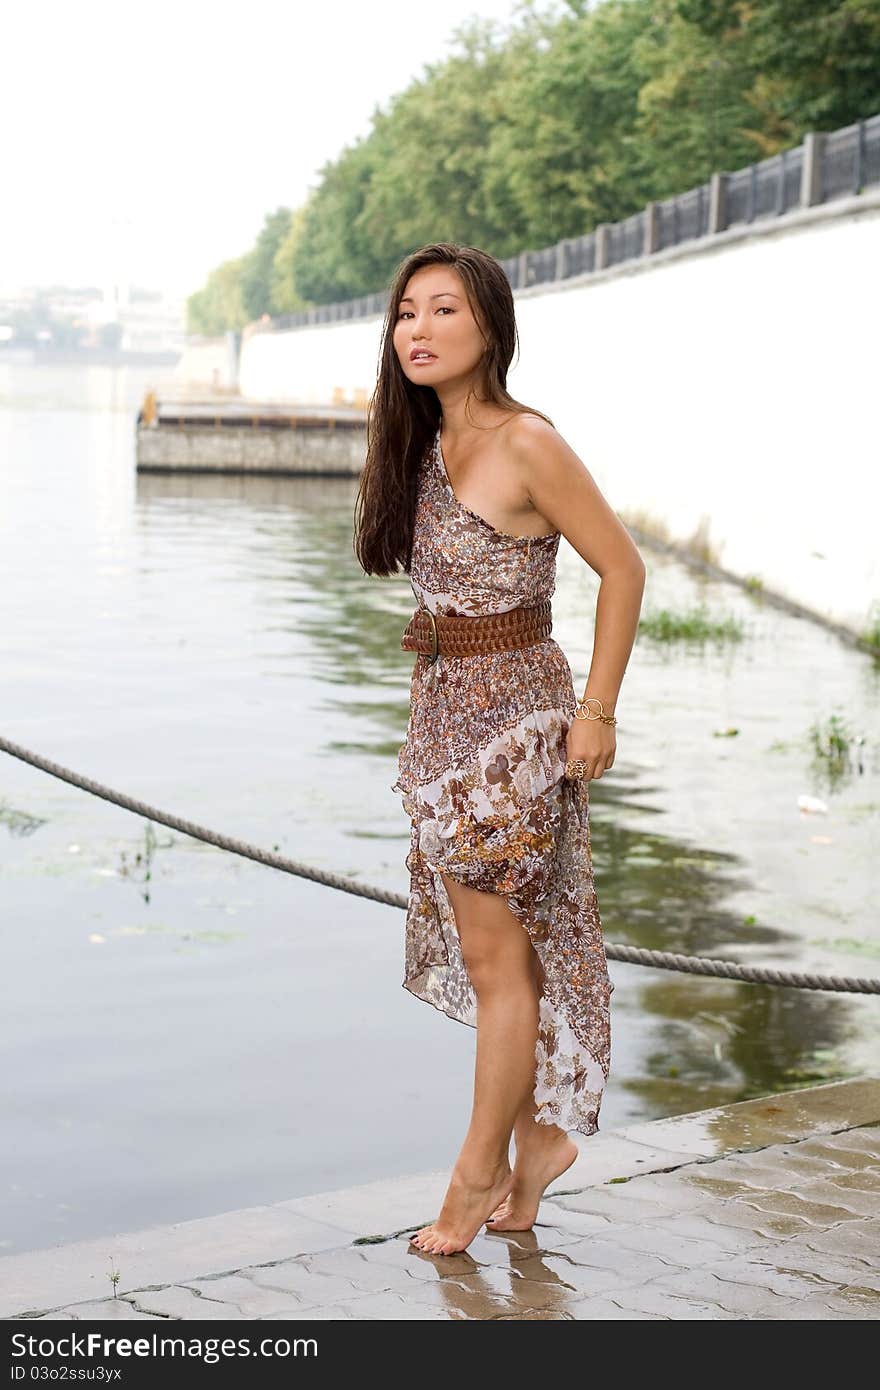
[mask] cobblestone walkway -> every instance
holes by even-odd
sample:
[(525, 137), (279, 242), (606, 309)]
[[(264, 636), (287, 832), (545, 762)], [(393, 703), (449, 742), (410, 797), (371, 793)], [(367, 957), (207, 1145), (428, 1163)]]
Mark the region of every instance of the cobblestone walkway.
[[(17, 1319), (417, 1320), (422, 1319), (876, 1319), (880, 1314), (880, 1077), (863, 1077), (593, 1136), (557, 1191), (551, 1188), (532, 1232), (480, 1234), (462, 1255), (434, 1257), (409, 1248), (407, 1235), (434, 1216), (449, 1174), (420, 1175), (104, 1240), (0, 1259), (0, 1314)], [(111, 1251), (121, 1275), (116, 1299), (98, 1294)], [(358, 1234), (357, 1225), (386, 1218), (380, 1234)]]

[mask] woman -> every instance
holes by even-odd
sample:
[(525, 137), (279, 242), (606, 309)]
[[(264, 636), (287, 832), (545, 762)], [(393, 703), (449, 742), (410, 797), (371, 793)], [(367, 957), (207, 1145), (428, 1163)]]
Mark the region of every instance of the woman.
[[(440, 243), (425, 246), (402, 262), (392, 284), (356, 513), (354, 551), (367, 574), (408, 573), (418, 605), (400, 645), (415, 652), (408, 726), (395, 784), (411, 820), (404, 988), (478, 1031), (472, 1118), (438, 1218), (411, 1237), (418, 1249), (446, 1256), (466, 1248), (483, 1224), (495, 1231), (530, 1229), (545, 1188), (572, 1164), (580, 1151), (568, 1131), (593, 1134), (609, 1069), (611, 993), (593, 878), (589, 833), (588, 783), (612, 768), (616, 749), (614, 709), (637, 629), (645, 577), (642, 557), (585, 467), (545, 416), (513, 399), (505, 387), (516, 339), (514, 303), (508, 279), (497, 260), (473, 247)], [(582, 702), (576, 702), (571, 668), (549, 630), (560, 534), (601, 577), (592, 661)], [(515, 1136), (516, 1166), (509, 1165), (510, 1135)]]

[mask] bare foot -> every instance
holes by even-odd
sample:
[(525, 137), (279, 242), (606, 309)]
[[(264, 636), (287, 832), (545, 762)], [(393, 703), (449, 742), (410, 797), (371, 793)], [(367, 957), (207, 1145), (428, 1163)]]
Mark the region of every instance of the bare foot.
[(467, 1248), (486, 1220), (486, 1213), (494, 1211), (503, 1197), (510, 1191), (512, 1175), (509, 1163), (493, 1172), (489, 1182), (466, 1181), (462, 1172), (456, 1167), (453, 1171), (440, 1214), (436, 1221), (417, 1231), (410, 1241), (418, 1248), (432, 1254), (451, 1255)]
[(540, 1201), (547, 1186), (573, 1164), (579, 1153), (578, 1145), (563, 1133), (549, 1140), (539, 1138), (526, 1145), (518, 1144), (512, 1183), (508, 1196), (493, 1212), (485, 1224), (490, 1231), (522, 1231), (531, 1229), (537, 1216)]

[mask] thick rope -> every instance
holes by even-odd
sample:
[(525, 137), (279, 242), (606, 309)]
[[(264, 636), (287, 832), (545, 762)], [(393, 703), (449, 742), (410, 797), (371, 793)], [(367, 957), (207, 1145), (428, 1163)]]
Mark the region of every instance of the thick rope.
[[(354, 879), (322, 870), (220, 833), (153, 807), (135, 798), (127, 796), (38, 755), (0, 736), (0, 750), (86, 791), (135, 813), (230, 852), (329, 887), (391, 906), (407, 909), (408, 898), (400, 894), (360, 883)], [(736, 962), (648, 949), (606, 941), (605, 951), (607, 958), (628, 963), (701, 975), (804, 989), (867, 994), (880, 994), (880, 980), (860, 977), (826, 976), (803, 972), (784, 971), (770, 967), (742, 965)]]

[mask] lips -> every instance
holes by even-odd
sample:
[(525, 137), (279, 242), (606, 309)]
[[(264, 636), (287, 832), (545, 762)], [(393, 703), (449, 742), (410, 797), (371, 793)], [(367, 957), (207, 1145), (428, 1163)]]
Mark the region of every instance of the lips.
[(411, 361), (428, 359), (426, 360), (434, 360), (436, 355), (427, 350), (421, 349), (414, 349), (409, 356)]

